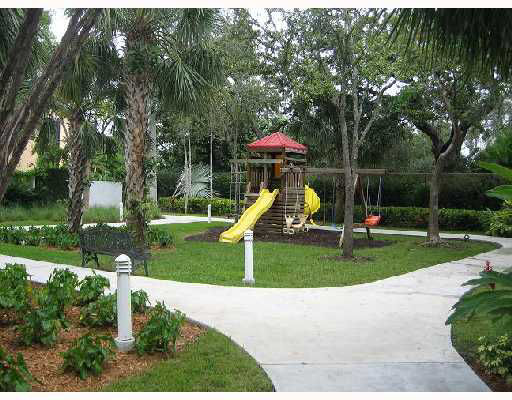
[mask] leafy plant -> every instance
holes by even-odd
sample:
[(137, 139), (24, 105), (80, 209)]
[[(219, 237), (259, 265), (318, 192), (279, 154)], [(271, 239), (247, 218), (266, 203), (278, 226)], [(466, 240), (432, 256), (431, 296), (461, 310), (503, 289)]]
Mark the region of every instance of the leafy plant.
[(23, 325), (16, 327), (20, 334), (21, 342), (27, 345), (31, 345), (35, 343), (40, 343), (46, 346), (52, 346), (57, 342), (59, 333), (63, 325), (61, 319), (58, 315), (58, 311), (55, 304), (49, 304), (42, 307), (32, 310), (25, 316)]
[(72, 304), (76, 295), (76, 291), (79, 281), (77, 275), (66, 268), (64, 269), (55, 269), (51, 274), (45, 288), (44, 288), (38, 301), (41, 307), (51, 308), (52, 305), (55, 305), (58, 317), (65, 323), (65, 308)]
[(112, 326), (117, 324), (117, 300), (115, 294), (101, 295), (97, 300), (88, 304), (80, 310), (80, 323), (87, 326), (92, 327)]
[(24, 265), (16, 264), (6, 264), (5, 269), (0, 269), (0, 309), (13, 309), (18, 312), (26, 309), (30, 307), (30, 296), (31, 288), (27, 279), (28, 275)]
[(65, 352), (60, 353), (64, 359), (63, 370), (72, 370), (83, 380), (87, 378), (91, 374), (96, 376), (101, 374), (105, 362), (114, 354), (113, 347), (114, 342), (111, 336), (95, 336), (88, 333), (74, 341), (73, 345)]
[[(479, 278), (470, 280), (464, 283), (463, 286), (476, 286), (470, 291), (466, 292), (452, 308), (456, 310), (447, 319), (446, 324), (450, 324), (454, 321), (460, 319), (466, 319), (470, 318), (476, 314), (481, 314), (490, 316), (492, 320), (504, 318), (508, 319), (512, 318), (512, 273), (502, 273), (494, 271), (482, 271)], [(495, 290), (487, 290), (491, 284), (495, 284)]]
[(481, 343), (478, 348), (479, 360), (488, 373), (499, 375), (505, 378), (508, 382), (512, 382), (512, 342), (508, 336), (509, 335), (504, 335), (497, 338), (495, 342), (491, 342), (485, 337), (480, 337), (479, 342)]
[(176, 341), (181, 332), (181, 328), (185, 319), (185, 315), (177, 310), (173, 314), (168, 310), (163, 302), (157, 302), (156, 306), (152, 309), (148, 322), (143, 326), (136, 339), (135, 346), (138, 354), (140, 355), (157, 351), (161, 352), (165, 352), (169, 351), (169, 344), (171, 344), (173, 354), (175, 351)]
[(110, 282), (106, 277), (99, 275), (98, 276), (94, 270), (92, 275), (87, 276), (79, 282), (79, 290), (77, 295), (76, 302), (79, 305), (85, 305), (97, 300), (100, 296), (104, 294), (104, 289), (110, 287)]
[(0, 346), (0, 391), (5, 392), (23, 392), (30, 391), (31, 389), (30, 381), (34, 380), (26, 365), (25, 361), (21, 353), (17, 354), (16, 359), (14, 356), (7, 354), (5, 350)]
[[(512, 182), (512, 169), (507, 168), (494, 163), (480, 162), (479, 164), (481, 167), (491, 171), (500, 176), (506, 180)], [(508, 201), (512, 200), (512, 185), (501, 185), (490, 190), (485, 193), (489, 196), (497, 198)]]
[(512, 209), (505, 208), (501, 210), (494, 212), (489, 221), (489, 227), (488, 234), (493, 236), (506, 237), (512, 237)]
[(135, 313), (145, 313), (150, 303), (149, 300), (148, 293), (143, 290), (139, 290), (137, 291), (132, 291), (131, 294), (131, 299), (132, 311)]

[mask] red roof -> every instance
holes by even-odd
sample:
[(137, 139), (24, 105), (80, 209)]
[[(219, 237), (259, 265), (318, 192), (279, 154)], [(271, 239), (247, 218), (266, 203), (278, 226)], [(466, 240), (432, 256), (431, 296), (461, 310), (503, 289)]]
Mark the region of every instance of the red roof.
[(247, 148), (251, 151), (281, 151), (284, 149), (286, 152), (307, 153), (307, 147), (295, 141), (283, 133), (279, 132), (275, 132), (270, 135), (266, 136), (247, 145)]

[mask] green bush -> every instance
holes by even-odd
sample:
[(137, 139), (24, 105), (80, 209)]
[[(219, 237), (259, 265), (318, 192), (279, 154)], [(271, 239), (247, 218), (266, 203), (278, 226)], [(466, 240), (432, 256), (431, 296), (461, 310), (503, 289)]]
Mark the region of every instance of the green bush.
[(26, 392), (31, 390), (31, 386), (29, 382), (34, 379), (28, 370), (27, 366), (21, 353), (17, 354), (16, 359), (12, 355), (8, 355), (4, 349), (0, 345), (0, 392)]
[(55, 344), (57, 341), (59, 333), (62, 327), (62, 322), (58, 315), (57, 309), (55, 305), (51, 304), (32, 310), (25, 316), (23, 324), (17, 328), (20, 334), (21, 342), (27, 345), (31, 345), (35, 343), (39, 343), (49, 347)]
[(494, 212), (490, 218), (489, 222), (489, 226), (488, 233), (493, 236), (508, 237), (512, 237), (512, 208), (503, 208), (502, 210)]
[(484, 337), (480, 337), (479, 340), (480, 344), (478, 348), (479, 360), (480, 362), (488, 373), (501, 376), (507, 380), (507, 382), (512, 382), (512, 342), (507, 334), (499, 337), (493, 342)]
[(132, 291), (131, 294), (131, 301), (132, 311), (135, 313), (145, 313), (150, 303), (149, 300), (148, 293), (143, 290), (139, 290), (137, 291)]
[(67, 325), (65, 318), (65, 308), (72, 305), (76, 296), (76, 289), (79, 283), (78, 276), (66, 268), (64, 269), (55, 269), (51, 274), (47, 282), (47, 285), (41, 290), (38, 302), (41, 307), (48, 308), (55, 306), (58, 317), (64, 325)]
[[(489, 223), (489, 219), (492, 215), (492, 211), (484, 211), (449, 209), (439, 209), (439, 223), (440, 229), (451, 230), (463, 230), (484, 231), (488, 229)], [(381, 213), (382, 218), (381, 223), (382, 226), (387, 226), (411, 228), (428, 228), (429, 208), (405, 207), (381, 207)], [(354, 222), (363, 222), (365, 215), (365, 209), (359, 205), (354, 208)], [(343, 222), (343, 215), (337, 217), (338, 223)]]
[(105, 362), (114, 354), (113, 347), (114, 343), (111, 336), (94, 336), (88, 333), (74, 341), (73, 345), (65, 352), (60, 353), (64, 359), (63, 370), (72, 370), (83, 380), (87, 378), (91, 374), (97, 376), (101, 374)]
[(101, 295), (96, 301), (92, 302), (81, 308), (80, 315), (80, 323), (86, 326), (93, 327), (113, 326), (117, 324), (117, 299), (115, 294)]
[(140, 355), (157, 351), (161, 352), (165, 352), (169, 351), (169, 343), (172, 347), (170, 351), (175, 352), (176, 341), (181, 332), (181, 328), (185, 319), (185, 315), (179, 311), (172, 313), (168, 310), (163, 302), (157, 302), (156, 306), (151, 310), (149, 319), (138, 334), (136, 338), (135, 346), (138, 354)]
[(12, 309), (19, 312), (26, 310), (30, 307), (30, 296), (31, 288), (28, 281), (28, 275), (24, 265), (16, 264), (6, 264), (5, 268), (0, 270), (0, 309)]
[[(234, 201), (230, 201), (229, 199), (219, 198), (215, 198), (211, 199), (207, 198), (189, 198), (188, 203), (188, 213), (197, 213), (206, 214), (208, 210), (208, 204), (212, 204), (212, 215), (219, 215), (221, 216), (228, 215), (234, 207)], [(161, 197), (159, 200), (159, 205), (161, 209), (167, 212), (172, 212), (185, 213), (185, 202), (184, 198), (170, 197)]]
[(79, 288), (76, 299), (76, 304), (81, 305), (85, 305), (97, 300), (100, 296), (104, 294), (105, 288), (110, 288), (110, 283), (108, 279), (100, 275), (97, 275), (93, 269), (93, 275), (86, 276), (85, 278), (81, 280), (79, 284)]
[[(79, 238), (78, 234), (70, 233), (66, 225), (61, 224), (55, 226), (31, 227), (27, 228), (15, 226), (0, 226), (0, 242), (9, 243), (17, 245), (57, 247), (61, 249), (68, 250), (74, 249), (79, 247)], [(157, 227), (149, 226), (146, 231), (149, 244), (164, 247), (172, 245), (174, 241), (172, 234)], [(109, 229), (115, 232), (127, 231), (127, 227), (111, 227), (105, 224), (98, 223), (96, 227), (101, 227), (105, 229)], [(85, 228), (84, 231), (95, 228), (94, 226)]]

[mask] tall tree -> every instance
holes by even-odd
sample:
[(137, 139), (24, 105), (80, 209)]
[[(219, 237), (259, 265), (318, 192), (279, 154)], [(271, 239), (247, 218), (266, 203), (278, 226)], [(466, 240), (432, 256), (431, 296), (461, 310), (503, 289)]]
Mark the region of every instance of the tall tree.
[(65, 72), (65, 78), (57, 91), (57, 101), (59, 113), (68, 123), (66, 139), (69, 150), (68, 167), (69, 174), (68, 189), (68, 227), (71, 232), (77, 232), (80, 227), (84, 206), (83, 195), (88, 183), (88, 178), (90, 171), (90, 161), (96, 150), (106, 141), (112, 140), (101, 132), (96, 121), (98, 114), (97, 110), (103, 107), (107, 96), (113, 96), (115, 90), (112, 86), (116, 77), (118, 61), (116, 49), (107, 41), (103, 41), (96, 37), (83, 46)]
[(126, 201), (128, 212), (128, 223), (135, 232), (137, 241), (141, 244), (144, 240), (145, 217), (144, 209), (145, 188), (148, 174), (154, 173), (148, 167), (149, 161), (146, 157), (149, 118), (153, 101), (157, 99), (165, 106), (172, 108), (183, 108), (197, 100), (201, 92), (209, 87), (210, 81), (218, 76), (219, 67), (216, 57), (207, 44), (217, 13), (212, 9), (117, 9), (109, 11), (109, 16), (105, 20), (105, 28), (124, 38), (123, 76), (122, 81), (127, 106), (126, 117), (127, 128), (125, 133)]
[(433, 158), (430, 182), (428, 242), (433, 245), (438, 245), (440, 241), (438, 217), (439, 213), (439, 195), (440, 177), (448, 162), (460, 153), (462, 145), (471, 129), (480, 126), (486, 118), (503, 100), (504, 86), (493, 79), (487, 80), (468, 76), (464, 74), (460, 67), (448, 67), (438, 67), (433, 71), (423, 69), (410, 80), (410, 84), (404, 88), (397, 98), (401, 105), (404, 115), (417, 129), (428, 137), (431, 143), (431, 150)]
[(60, 43), (55, 50), (49, 62), (40, 70), (25, 96), (19, 96), (22, 85), (26, 76), (27, 67), (32, 59), (34, 45), (43, 13), (43, 9), (29, 9), (23, 11), (23, 21), (17, 30), (14, 42), (10, 45), (0, 72), (0, 201), (4, 196), (8, 183), (31, 136), (40, 123), (42, 115), (46, 112), (50, 98), (63, 77), (64, 67), (69, 63), (88, 37), (91, 29), (102, 11), (101, 9), (77, 9), (73, 11), (68, 27)]
[(382, 32), (378, 16), (373, 11), (354, 9), (310, 9), (285, 13), (286, 30), (282, 32), (270, 32), (267, 44), (266, 63), (273, 81), (283, 89), (295, 104), (301, 103), (297, 99), (311, 104), (314, 100), (323, 99), (322, 107), (307, 107), (312, 114), (324, 113), (329, 115), (328, 122), (318, 132), (328, 134), (326, 140), (334, 143), (337, 151), (333, 152), (340, 167), (344, 168), (344, 230), (343, 255), (348, 258), (353, 257), (353, 228), (354, 186), (362, 148), (374, 123), (382, 116), (382, 103), (385, 92), (395, 84), (394, 77), (397, 60), (385, 45), (386, 37)]

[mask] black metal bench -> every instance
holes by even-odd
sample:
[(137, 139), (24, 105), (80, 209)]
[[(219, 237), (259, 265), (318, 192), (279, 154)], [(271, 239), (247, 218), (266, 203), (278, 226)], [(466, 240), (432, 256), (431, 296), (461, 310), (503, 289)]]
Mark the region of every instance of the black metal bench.
[(99, 269), (99, 263), (97, 254), (102, 254), (116, 257), (122, 254), (127, 255), (131, 259), (134, 272), (138, 266), (143, 265), (146, 277), (148, 273), (147, 261), (151, 258), (150, 248), (146, 247), (142, 248), (136, 246), (131, 232), (121, 232), (109, 227), (102, 226), (98, 227), (87, 228), (79, 232), (80, 249), (82, 258), (82, 267), (85, 267), (89, 261), (94, 260)]

